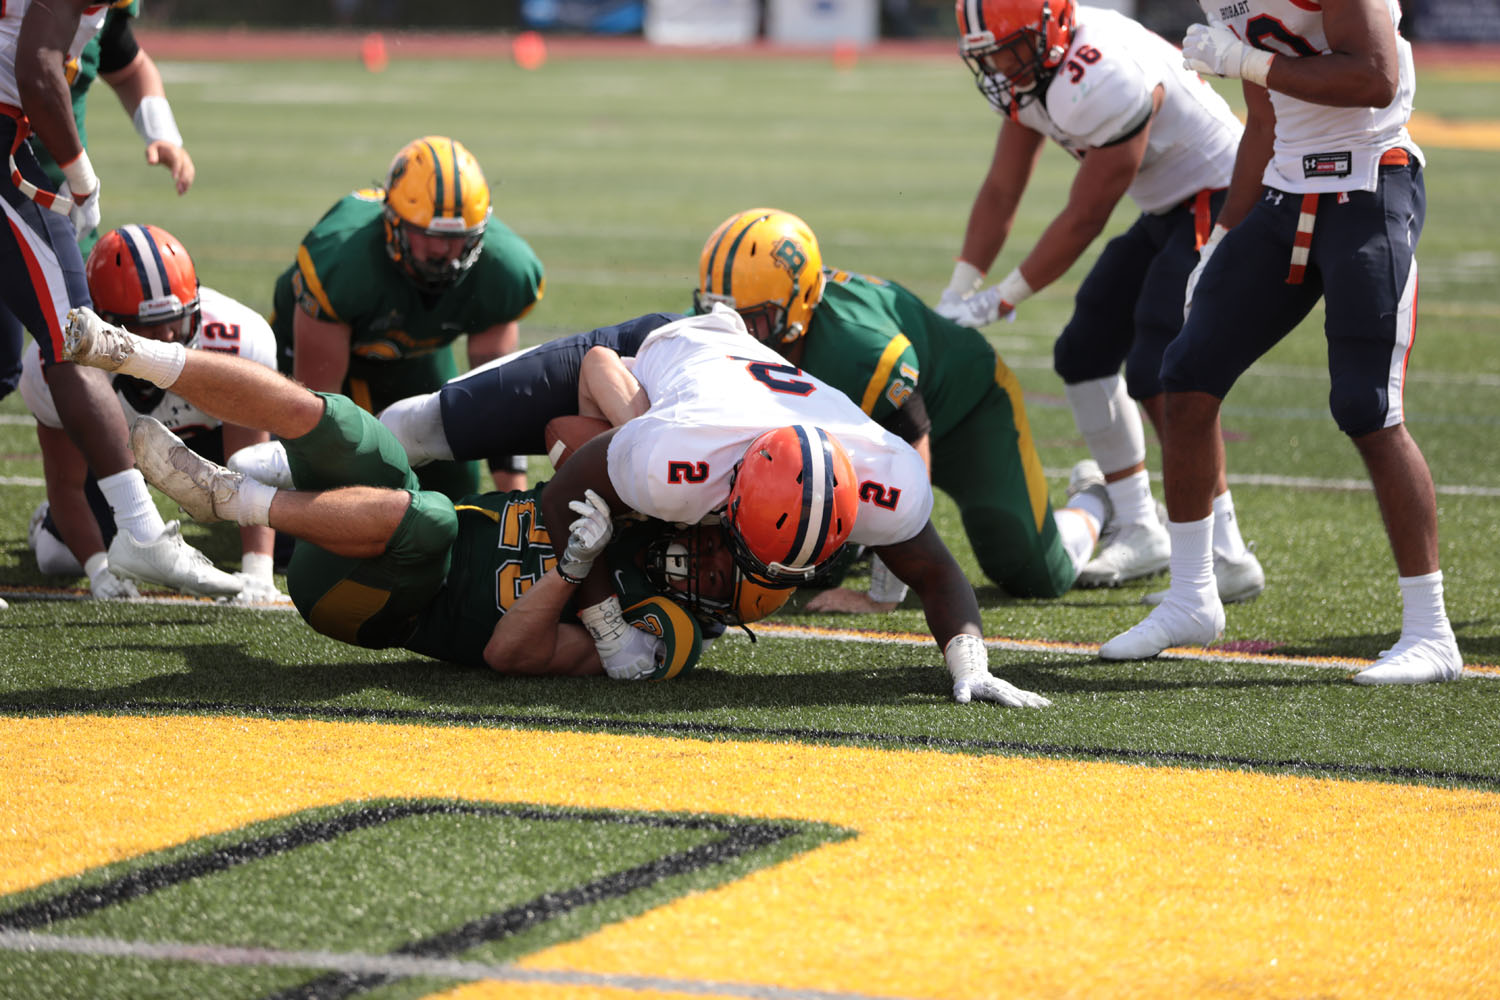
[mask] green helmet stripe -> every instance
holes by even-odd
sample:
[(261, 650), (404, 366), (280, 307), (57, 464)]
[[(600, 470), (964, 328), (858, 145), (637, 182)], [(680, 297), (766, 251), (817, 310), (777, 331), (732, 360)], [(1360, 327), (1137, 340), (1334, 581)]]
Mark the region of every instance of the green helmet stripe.
[(443, 176), (443, 168), (437, 151), (431, 143), (427, 141), (426, 146), (430, 154), (434, 169), (434, 217), (441, 215), (445, 200), (445, 188)]
[(741, 243), (750, 229), (760, 222), (768, 218), (770, 214), (762, 214), (744, 225), (730, 246), (724, 260), (722, 287), (719, 293), (725, 296), (732, 296), (732, 275), (733, 263)]

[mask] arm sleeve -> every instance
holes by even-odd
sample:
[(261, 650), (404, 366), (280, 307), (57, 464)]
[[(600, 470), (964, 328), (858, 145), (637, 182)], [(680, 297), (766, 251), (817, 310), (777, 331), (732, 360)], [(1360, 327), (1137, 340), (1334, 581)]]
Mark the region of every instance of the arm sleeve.
[(130, 25), (131, 17), (122, 10), (114, 9), (109, 12), (99, 36), (100, 43), (99, 72), (105, 74), (116, 72), (125, 68), (134, 60), (140, 49)]
[(901, 406), (880, 421), (881, 425), (908, 443), (913, 443), (931, 432), (931, 422), (925, 407), (925, 402), (919, 390), (913, 390)]

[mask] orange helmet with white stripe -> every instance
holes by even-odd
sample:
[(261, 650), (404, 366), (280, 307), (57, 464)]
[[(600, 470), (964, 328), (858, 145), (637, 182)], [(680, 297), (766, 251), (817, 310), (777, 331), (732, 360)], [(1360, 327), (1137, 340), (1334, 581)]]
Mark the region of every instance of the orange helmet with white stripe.
[(960, 54), (974, 74), (978, 88), (996, 109), (1011, 116), (1043, 92), (1066, 55), (1077, 20), (1074, 0), (956, 0), (956, 17), (960, 40)]
[(135, 330), (172, 324), (163, 339), (186, 344), (196, 335), (201, 320), (199, 283), (191, 257), (178, 239), (155, 225), (123, 225), (105, 235), (92, 248), (85, 266), (86, 279), (96, 312), (107, 321)]

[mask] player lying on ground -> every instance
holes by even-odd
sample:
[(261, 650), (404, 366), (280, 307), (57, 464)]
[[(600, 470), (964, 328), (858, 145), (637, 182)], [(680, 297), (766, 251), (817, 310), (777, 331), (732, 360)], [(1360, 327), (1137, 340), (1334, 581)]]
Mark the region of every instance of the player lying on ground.
[[(555, 553), (539, 501), (540, 490), (470, 495), (457, 505), (438, 492), (422, 491), (400, 445), (373, 416), (340, 395), (316, 393), (251, 361), (136, 337), (83, 308), (70, 313), (64, 348), (70, 360), (144, 379), (219, 417), (227, 414), (281, 437), (298, 490), (279, 489), (206, 461), (150, 417), (136, 420), (131, 444), (146, 476), (198, 520), (268, 525), (300, 538), (288, 574), (288, 590), (301, 615), (315, 630), (346, 643), (373, 648), (400, 647), (437, 658), (511, 673), (608, 674), (622, 678), (669, 676), (690, 667), (702, 643), (695, 616), (661, 595), (668, 590), (700, 613), (728, 621), (742, 620), (738, 579), (720, 531), (651, 525), (610, 547), (613, 530), (608, 508), (597, 496), (581, 495), (551, 521), (571, 525), (567, 546)], [(608, 584), (572, 617), (567, 607), (597, 558)]]
[[(184, 344), (187, 348), (230, 353), (274, 370), (275, 340), (267, 323), (250, 308), (199, 283), (191, 257), (177, 238), (155, 226), (129, 225), (109, 232), (93, 247), (86, 264), (88, 287), (97, 309), (110, 320), (147, 339)], [(110, 572), (106, 551), (116, 532), (113, 516), (82, 454), (63, 430), (50, 389), (42, 373), (40, 349), (34, 345), (26, 354), (20, 390), (37, 423), (48, 496), (33, 514), (28, 539), (42, 572), (73, 577), (86, 574), (95, 599), (139, 597), (134, 585)], [(266, 432), (212, 417), (179, 396), (123, 374), (109, 376), (127, 420), (150, 414), (185, 439), (194, 450), (215, 462), (268, 439)], [(274, 584), (272, 564), (273, 532), (264, 525), (241, 526), (242, 554), (240, 578), (243, 588), (232, 600), (236, 603), (266, 603), (284, 600)]]
[[(873, 422), (841, 392), (794, 367), (748, 334), (744, 320), (732, 309), (717, 305), (712, 311), (661, 326), (643, 340), (629, 372), (644, 395), (629, 397), (646, 407), (643, 413), (581, 446), (541, 498), (547, 516), (557, 520), (590, 489), (611, 505), (671, 523), (696, 524), (712, 514), (723, 519), (740, 570), (757, 583), (790, 588), (817, 580), (849, 541), (872, 547), (894, 574), (917, 593), (948, 667), (957, 702), (976, 698), (1038, 708), (1050, 702), (989, 674), (975, 593), (928, 519), (934, 499), (923, 459), (908, 444)], [(596, 569), (580, 590), (591, 601), (608, 586), (607, 576)]]

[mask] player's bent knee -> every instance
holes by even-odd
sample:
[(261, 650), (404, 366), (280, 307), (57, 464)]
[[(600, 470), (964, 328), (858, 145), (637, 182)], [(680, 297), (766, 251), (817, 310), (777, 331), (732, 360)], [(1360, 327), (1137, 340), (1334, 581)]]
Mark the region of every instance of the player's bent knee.
[(1356, 384), (1335, 380), (1330, 389), (1329, 409), (1339, 429), (1352, 438), (1358, 438), (1383, 428), (1388, 414), (1387, 395), (1383, 388), (1373, 385), (1366, 381)]

